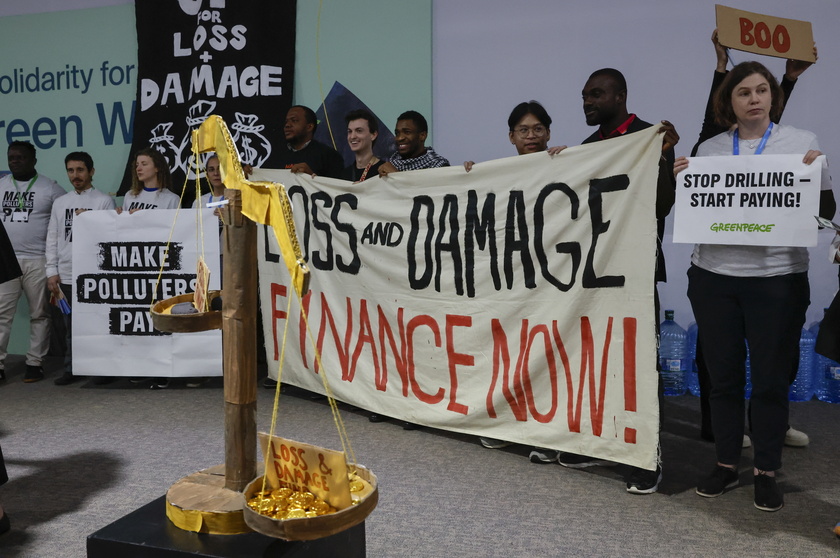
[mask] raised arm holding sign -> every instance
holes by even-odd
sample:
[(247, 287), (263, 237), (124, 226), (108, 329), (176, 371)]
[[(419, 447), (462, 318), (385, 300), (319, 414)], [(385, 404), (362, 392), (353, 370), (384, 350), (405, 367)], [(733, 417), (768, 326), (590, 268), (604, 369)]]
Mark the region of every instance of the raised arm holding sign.
[(716, 13), (720, 44), (724, 46), (752, 53), (797, 60), (813, 63), (817, 60), (813, 50), (814, 39), (810, 22), (781, 18), (739, 10), (716, 4)]

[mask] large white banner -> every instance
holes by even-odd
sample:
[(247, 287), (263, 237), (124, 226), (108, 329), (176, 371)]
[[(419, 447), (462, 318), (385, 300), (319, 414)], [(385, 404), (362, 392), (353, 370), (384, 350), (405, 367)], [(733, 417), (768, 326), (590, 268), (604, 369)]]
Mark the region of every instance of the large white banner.
[[(308, 334), (296, 299), (287, 315), (288, 297), (295, 297), (272, 235), (260, 234), (260, 283), (267, 356), (276, 362), (286, 347), (282, 381), (323, 393), (322, 377), (325, 373), (336, 398), (385, 415), (428, 426), (586, 454), (653, 468), (658, 438), (658, 413), (653, 288), (656, 244), (655, 197), (661, 137), (651, 130), (567, 150), (555, 157), (540, 153), (480, 163), (467, 174), (462, 167), (403, 172), (357, 184), (282, 171), (256, 170), (253, 179), (283, 182), (293, 203), (298, 235), (312, 272), (311, 291), (302, 301), (308, 315)], [(323, 367), (318, 365), (313, 344), (320, 349)]]
[[(197, 263), (203, 237), (205, 259), (211, 270), (210, 289), (219, 289), (219, 237), (218, 220), (211, 209), (202, 209), (203, 235), (196, 225), (196, 210), (180, 210), (167, 256), (165, 251), (177, 210), (156, 210), (118, 214), (114, 211), (89, 211), (76, 216), (73, 225), (73, 298), (72, 303), (74, 372), (83, 375), (173, 377), (186, 376), (221, 376), (221, 332), (217, 330), (195, 333), (163, 333), (153, 328), (149, 310), (153, 292), (157, 283), (157, 301), (194, 291)], [(163, 271), (158, 285), (158, 274), (162, 265)]]
[(814, 216), (818, 214), (821, 171), (825, 163), (825, 156), (820, 156), (814, 163), (807, 165), (802, 162), (802, 155), (763, 155), (759, 157), (749, 156), (735, 157), (731, 156), (689, 157), (689, 167), (678, 175), (674, 217), (674, 242), (769, 246), (816, 246), (818, 229)]

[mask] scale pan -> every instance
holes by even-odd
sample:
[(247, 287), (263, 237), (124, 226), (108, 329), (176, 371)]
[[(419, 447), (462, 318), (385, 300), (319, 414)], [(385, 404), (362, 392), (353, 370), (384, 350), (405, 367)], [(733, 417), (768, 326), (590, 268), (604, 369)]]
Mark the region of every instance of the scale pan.
[[(192, 304), (194, 293), (185, 294), (159, 301), (153, 305), (150, 313), (155, 328), (160, 331), (172, 333), (184, 333), (206, 331), (222, 328), (222, 313), (218, 310), (213, 310), (201, 313), (181, 314), (172, 314), (172, 309), (176, 304), (187, 303)], [(221, 297), (221, 291), (208, 291), (207, 298), (212, 308), (214, 299)]]
[[(376, 476), (369, 470), (360, 465), (356, 465), (356, 473), (370, 484), (374, 490), (369, 493), (357, 504), (336, 512), (320, 516), (309, 518), (278, 520), (258, 513), (246, 505), (243, 509), (245, 523), (255, 531), (268, 536), (288, 540), (311, 540), (329, 536), (347, 529), (363, 522), (376, 506), (378, 502), (378, 482)], [(246, 501), (253, 497), (262, 487), (262, 475), (250, 483), (243, 492)]]

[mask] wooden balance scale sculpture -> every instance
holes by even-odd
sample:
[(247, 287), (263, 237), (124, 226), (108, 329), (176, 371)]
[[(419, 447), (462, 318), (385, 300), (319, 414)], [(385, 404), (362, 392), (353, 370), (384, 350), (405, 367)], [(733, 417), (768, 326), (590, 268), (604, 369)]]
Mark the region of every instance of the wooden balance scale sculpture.
[[(272, 227), (291, 278), (292, 287), (300, 299), (308, 290), (309, 273), (295, 233), (291, 205), (281, 184), (246, 181), (231, 135), (222, 118), (213, 114), (193, 134), (193, 149), (196, 153), (215, 152), (219, 158), (227, 205), (222, 207), (223, 235), (223, 291), (221, 312), (207, 311), (196, 314), (173, 315), (168, 312), (175, 304), (194, 301), (192, 293), (158, 302), (152, 306), (151, 312), (155, 327), (162, 331), (181, 333), (222, 329), (225, 414), (225, 463), (190, 475), (173, 484), (167, 493), (167, 515), (176, 526), (189, 531), (217, 534), (236, 534), (256, 530), (264, 534), (290, 540), (307, 540), (330, 535), (358, 524), (374, 509), (378, 500), (376, 477), (368, 470), (356, 464), (357, 472), (373, 486), (373, 492), (358, 505), (325, 516), (278, 521), (258, 514), (247, 508), (243, 491), (257, 476), (256, 381), (257, 251), (256, 222)], [(208, 293), (208, 301), (219, 295), (219, 291)]]

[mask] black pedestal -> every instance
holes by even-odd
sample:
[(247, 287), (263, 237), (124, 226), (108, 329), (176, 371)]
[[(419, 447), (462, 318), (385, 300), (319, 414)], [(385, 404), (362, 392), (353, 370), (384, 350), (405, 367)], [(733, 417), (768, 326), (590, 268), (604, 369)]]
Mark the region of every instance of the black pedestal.
[(257, 558), (261, 557), (282, 558), (316, 557), (323, 558), (364, 558), (366, 554), (364, 523), (328, 537), (312, 541), (283, 541), (255, 533), (239, 535), (212, 535), (189, 532), (179, 529), (165, 515), (165, 496), (157, 499), (88, 536), (87, 541), (87, 558), (183, 558)]

